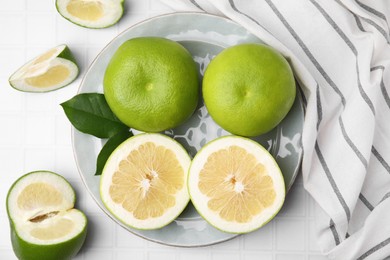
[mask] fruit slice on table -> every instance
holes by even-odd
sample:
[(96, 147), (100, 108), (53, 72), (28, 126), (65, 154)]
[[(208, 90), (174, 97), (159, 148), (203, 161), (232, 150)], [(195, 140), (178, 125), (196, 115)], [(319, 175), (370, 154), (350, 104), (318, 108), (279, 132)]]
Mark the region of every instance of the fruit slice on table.
[(139, 229), (155, 229), (163, 227), (173, 221), (184, 209), (189, 201), (189, 197), (187, 189), (187, 175), (190, 162), (190, 157), (181, 145), (171, 138), (160, 134), (141, 134), (130, 138), (123, 142), (110, 156), (103, 170), (100, 185), (100, 193), (103, 203), (111, 213), (128, 226)]
[(70, 259), (75, 256), (83, 244), (86, 236), (87, 219), (81, 211), (74, 209), (75, 197), (74, 191), (69, 183), (61, 176), (51, 172), (43, 171), (38, 171), (26, 174), (17, 180), (10, 189), (7, 198), (7, 211), (10, 222), (12, 243), (15, 254), (19, 259), (40, 260), (44, 259), (47, 260)]
[(113, 25), (119, 21), (123, 14), (123, 0), (56, 0), (56, 7), (58, 12), (66, 19), (73, 23), (84, 27), (91, 28), (103, 28), (108, 27)]
[(254, 141), (245, 138), (234, 136), (229, 136), (217, 139), (204, 146), (193, 159), (189, 172), (188, 186), (191, 200), (198, 212), (213, 226), (223, 231), (231, 233), (244, 233), (252, 231), (264, 225), (276, 215), (282, 206), (285, 198), (285, 186), (282, 174), (276, 162), (266, 149)]
[(52, 49), (37, 57), (23, 66), (18, 70), (9, 78), (9, 82), (12, 87), (18, 90), (28, 92), (46, 92), (58, 89), (67, 85), (74, 81), (79, 72), (77, 65), (69, 48), (65, 45), (61, 45)]

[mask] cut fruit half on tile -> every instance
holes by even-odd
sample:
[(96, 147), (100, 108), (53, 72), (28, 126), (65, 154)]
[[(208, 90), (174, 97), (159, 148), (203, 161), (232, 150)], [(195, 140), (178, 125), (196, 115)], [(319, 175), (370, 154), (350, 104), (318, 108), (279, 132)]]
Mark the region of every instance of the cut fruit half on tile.
[(17, 180), (10, 189), (7, 198), (7, 209), (10, 225), (12, 245), (16, 256), (20, 259), (39, 260), (48, 260), (71, 259), (76, 255), (81, 248), (86, 238), (87, 220), (85, 214), (74, 208), (75, 198), (75, 192), (69, 183), (61, 176), (52, 172), (44, 171), (38, 171), (26, 174)]
[(64, 18), (77, 25), (89, 28), (105, 28), (113, 25), (117, 23), (123, 14), (123, 8), (124, 0), (56, 0), (56, 6), (57, 10)]
[(26, 92), (46, 92), (55, 90), (63, 87), (74, 81), (78, 75), (79, 70), (74, 58), (69, 48), (65, 45), (61, 45), (47, 51), (24, 65), (19, 69), (9, 78), (9, 82), (12, 87), (18, 90)]

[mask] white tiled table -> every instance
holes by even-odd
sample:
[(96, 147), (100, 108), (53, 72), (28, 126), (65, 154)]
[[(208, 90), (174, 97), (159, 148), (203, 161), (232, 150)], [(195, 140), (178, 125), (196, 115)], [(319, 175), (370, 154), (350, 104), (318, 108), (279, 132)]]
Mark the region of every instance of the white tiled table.
[[(314, 217), (312, 200), (303, 188), (301, 176), (295, 183), (280, 214), (262, 229), (221, 244), (198, 248), (177, 248), (149, 242), (126, 231), (117, 225), (100, 210), (84, 188), (78, 173), (72, 152), (70, 126), (59, 104), (75, 95), (82, 77), (88, 66), (98, 53), (113, 37), (134, 23), (159, 14), (173, 12), (155, 0), (126, 0), (126, 14), (119, 23), (111, 28), (100, 30), (86, 29), (75, 25), (62, 18), (55, 10), (54, 0), (13, 0), (4, 2), (0, 6), (0, 221), (0, 260), (16, 259), (13, 253), (9, 233), (9, 226), (5, 208), (6, 194), (11, 184), (20, 176), (28, 172), (42, 169), (54, 171), (66, 177), (75, 188), (78, 198), (77, 207), (84, 211), (89, 219), (89, 231), (86, 242), (77, 259), (108, 260), (112, 259), (189, 260), (195, 259), (230, 260), (252, 260), (257, 259), (272, 260), (318, 260), (325, 259), (319, 252), (313, 235)], [(42, 94), (31, 94), (19, 92), (10, 87), (7, 80), (11, 73), (27, 61), (50, 48), (63, 43), (67, 44), (75, 55), (81, 70), (81, 76), (70, 86), (54, 92)]]

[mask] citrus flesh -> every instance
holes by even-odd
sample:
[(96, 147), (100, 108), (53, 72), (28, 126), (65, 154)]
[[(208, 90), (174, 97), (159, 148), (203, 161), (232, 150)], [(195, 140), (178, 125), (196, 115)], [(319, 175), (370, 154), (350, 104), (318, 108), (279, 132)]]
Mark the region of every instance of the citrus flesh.
[(119, 21), (123, 14), (123, 0), (56, 0), (56, 6), (59, 13), (65, 18), (75, 24), (89, 28), (103, 28), (108, 27), (113, 25)]
[(58, 89), (67, 85), (74, 81), (78, 74), (78, 67), (74, 60), (72, 53), (66, 45), (60, 45), (40, 55), (20, 68), (10, 77), (9, 82), (12, 87), (21, 91), (30, 92), (46, 92)]
[(199, 213), (213, 226), (223, 231), (233, 233), (244, 233), (252, 231), (264, 225), (275, 216), (283, 204), (285, 196), (285, 186), (283, 177), (279, 168), (272, 156), (260, 144), (245, 138), (234, 136), (228, 136), (214, 140), (202, 148), (192, 161), (189, 172), (188, 188), (192, 202)]
[(198, 103), (199, 94), (198, 71), (196, 65), (188, 51), (178, 43), (164, 38), (152, 37), (142, 37), (128, 40), (120, 46), (112, 58), (106, 70), (104, 78), (104, 94), (108, 104), (116, 116), (124, 123), (130, 127), (144, 132), (158, 132), (173, 128), (182, 123), (192, 115)]
[(296, 89), (294, 77), (291, 69), (285, 58), (275, 50), (268, 46), (260, 44), (240, 44), (226, 49), (217, 55), (210, 63), (206, 69), (202, 88), (204, 101), (208, 111), (216, 123), (229, 132), (237, 135), (246, 136), (256, 136), (268, 132), (281, 122), (291, 108), (295, 99)]
[(100, 185), (100, 194), (103, 202), (108, 210), (125, 224), (138, 229), (154, 229), (162, 227), (173, 221), (184, 209), (189, 201), (189, 197), (187, 189), (187, 174), (190, 162), (190, 158), (182, 146), (174, 140), (166, 136), (159, 134), (140, 134), (128, 139), (115, 149), (109, 158), (103, 170)]
[(7, 198), (7, 211), (10, 222), (11, 230), (11, 238), (14, 251), (16, 255), (19, 259), (69, 259), (75, 256), (82, 246), (86, 236), (87, 219), (81, 211), (74, 209), (75, 195), (74, 191), (68, 182), (62, 177), (54, 173), (45, 171), (39, 171), (30, 173), (23, 176), (14, 183), (9, 192)]

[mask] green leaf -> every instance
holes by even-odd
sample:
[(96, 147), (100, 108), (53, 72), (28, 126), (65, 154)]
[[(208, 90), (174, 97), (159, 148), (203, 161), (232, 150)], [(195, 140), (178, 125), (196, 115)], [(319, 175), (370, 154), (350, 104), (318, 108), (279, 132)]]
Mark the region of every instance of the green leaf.
[(118, 133), (110, 138), (103, 147), (98, 156), (96, 166), (96, 171), (95, 175), (101, 175), (101, 174), (106, 162), (113, 151), (124, 141), (130, 137), (134, 135), (133, 134), (132, 132), (127, 130), (127, 131), (118, 132)]
[(84, 93), (75, 96), (71, 99), (61, 104), (67, 117), (75, 128), (84, 133), (93, 135), (100, 138), (108, 138), (115, 135), (117, 133), (122, 131), (129, 130), (129, 127), (122, 123), (114, 114), (109, 107), (103, 94), (97, 93)]

